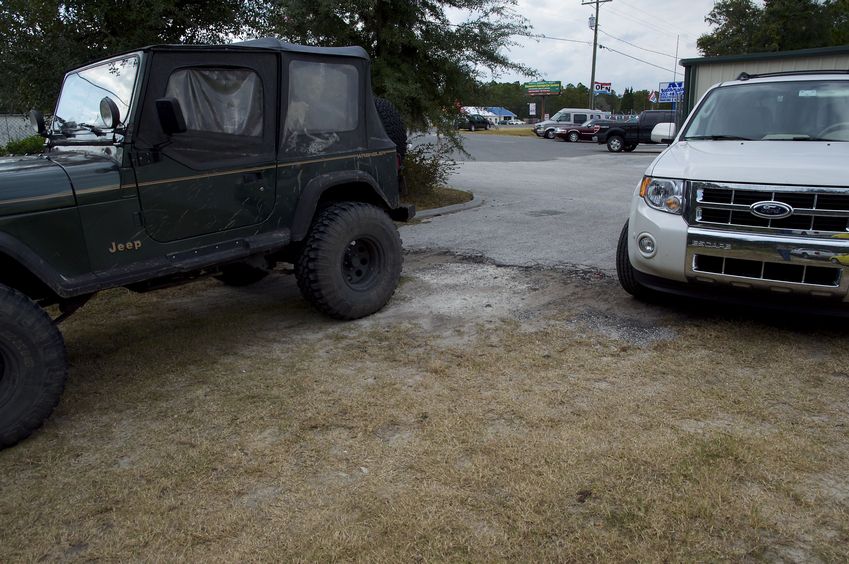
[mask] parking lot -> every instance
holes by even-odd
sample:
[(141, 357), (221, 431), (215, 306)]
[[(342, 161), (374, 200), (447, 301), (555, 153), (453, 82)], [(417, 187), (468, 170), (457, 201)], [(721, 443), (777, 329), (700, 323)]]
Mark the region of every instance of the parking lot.
[(843, 561), (849, 558), (849, 390), (845, 322), (700, 304), (673, 297), (650, 304), (636, 302), (618, 288), (613, 265), (615, 245), (635, 185), (658, 149), (640, 147), (632, 154), (610, 154), (600, 145), (469, 134), (467, 146), (473, 158), (463, 162), (451, 183), (484, 199), (481, 207), (401, 227), (406, 253), (402, 283), (390, 304), (376, 315), (349, 324), (330, 321), (306, 307), (291, 276), (274, 276), (246, 289), (229, 288), (210, 280), (141, 296), (121, 290), (102, 293), (63, 326), (71, 367), (69, 386), (55, 414), (33, 438), (0, 453), (0, 560), (452, 560), (457, 561), (718, 560)]

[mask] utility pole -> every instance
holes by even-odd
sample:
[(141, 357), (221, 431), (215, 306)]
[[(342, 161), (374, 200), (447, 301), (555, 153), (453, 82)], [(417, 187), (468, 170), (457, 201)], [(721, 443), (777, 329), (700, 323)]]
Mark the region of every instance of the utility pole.
[(596, 64), (597, 45), (599, 21), (599, 7), (600, 3), (609, 2), (613, 0), (582, 0), (582, 5), (588, 5), (595, 4), (595, 17), (590, 19), (590, 23), (591, 27), (594, 31), (594, 35), (592, 59), (591, 81), (589, 87), (589, 109), (595, 109), (594, 102), (594, 91)]

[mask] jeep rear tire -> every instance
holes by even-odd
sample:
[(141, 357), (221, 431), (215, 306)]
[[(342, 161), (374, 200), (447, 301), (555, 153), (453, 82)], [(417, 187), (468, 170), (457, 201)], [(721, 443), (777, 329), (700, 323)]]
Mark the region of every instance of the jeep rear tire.
[(636, 280), (635, 271), (630, 261), (628, 250), (628, 236), (629, 222), (626, 221), (619, 238), (617, 249), (616, 266), (617, 274), (620, 284), (624, 290), (636, 298), (640, 299), (644, 299), (649, 296), (650, 290), (641, 284)]
[(49, 316), (26, 296), (16, 290), (0, 285), (0, 449), (11, 446), (25, 438), (42, 425), (58, 403), (67, 378), (67, 362), (64, 342), (61, 334)]
[(619, 135), (608, 136), (606, 144), (608, 151), (613, 152), (618, 152), (622, 151), (624, 146), (624, 142), (623, 138)]
[(394, 223), (382, 209), (370, 204), (355, 202), (334, 204), (320, 211), (304, 243), (303, 249), (294, 267), (300, 292), (315, 308), (331, 317), (344, 320), (351, 320), (369, 315), (381, 309), (395, 292), (400, 277), (402, 261), (402, 250), (400, 237)]
[(239, 287), (246, 286), (256, 283), (265, 278), (271, 271), (261, 268), (243, 262), (226, 265), (221, 268), (221, 273), (214, 277), (218, 280), (229, 286)]
[(389, 100), (375, 96), (374, 101), (375, 107), (383, 125), (387, 135), (395, 144), (397, 152), (402, 162), (407, 151), (407, 134), (405, 125), (397, 109)]
[(576, 132), (570, 132), (568, 136), (569, 141), (574, 143), (579, 141), (579, 134)]

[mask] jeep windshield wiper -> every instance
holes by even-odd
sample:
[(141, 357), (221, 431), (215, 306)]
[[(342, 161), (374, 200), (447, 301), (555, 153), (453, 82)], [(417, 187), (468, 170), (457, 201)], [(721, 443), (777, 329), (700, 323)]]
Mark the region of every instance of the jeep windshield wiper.
[(753, 140), (750, 138), (732, 135), (698, 135), (696, 136), (690, 136), (684, 137), (684, 140)]
[(104, 136), (105, 134), (101, 128), (91, 124), (70, 122), (62, 123), (61, 132), (67, 136), (74, 136), (74, 132), (81, 129), (87, 130), (98, 136)]

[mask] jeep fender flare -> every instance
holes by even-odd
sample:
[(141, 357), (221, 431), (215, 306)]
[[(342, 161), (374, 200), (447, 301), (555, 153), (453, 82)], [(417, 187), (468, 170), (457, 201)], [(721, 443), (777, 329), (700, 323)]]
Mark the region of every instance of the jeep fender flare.
[(377, 182), (371, 174), (363, 171), (342, 171), (323, 174), (309, 181), (302, 191), (294, 213), (291, 230), (291, 241), (299, 241), (305, 238), (311, 225), (320, 201), (323, 195), (334, 188), (349, 185), (358, 185), (360, 189), (351, 189), (351, 201), (364, 201), (379, 205), (388, 211), (393, 208)]
[[(6, 233), (0, 232), (0, 263), (10, 261), (14, 268), (21, 269), (15, 274), (24, 274), (32, 277), (58, 296), (64, 298), (72, 296), (62, 285), (62, 277), (54, 268), (35, 252), (17, 239)], [(0, 275), (0, 283), (13, 287), (22, 293), (30, 295), (26, 288), (18, 287), (10, 280)]]

